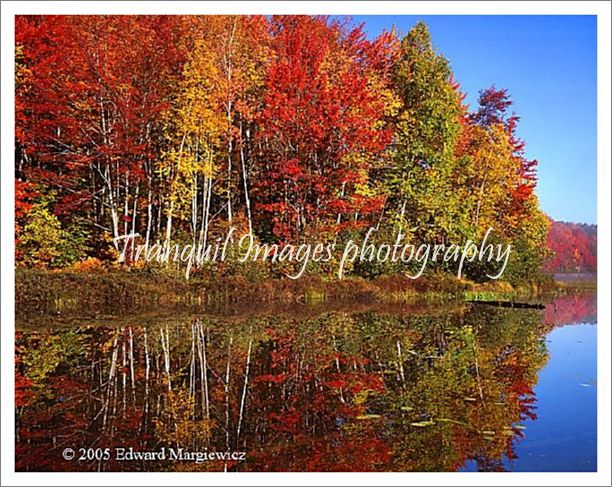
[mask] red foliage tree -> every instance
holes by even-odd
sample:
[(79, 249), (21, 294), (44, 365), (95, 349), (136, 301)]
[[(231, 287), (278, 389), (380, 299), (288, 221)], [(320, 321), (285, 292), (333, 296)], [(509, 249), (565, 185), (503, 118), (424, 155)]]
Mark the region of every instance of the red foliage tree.
[(307, 224), (314, 221), (320, 222), (319, 229), (342, 223), (344, 216), (373, 210), (378, 205), (356, 191), (356, 185), (367, 183), (366, 162), (382, 151), (390, 140), (390, 133), (378, 123), (383, 118), (384, 104), (369, 90), (366, 67), (368, 56), (364, 53), (370, 46), (360, 29), (349, 31), (323, 18), (301, 17), (279, 17), (272, 22), (273, 46), (274, 50), (266, 81), (263, 109), (259, 119), (263, 164), (268, 177), (258, 182), (256, 189), (260, 202), (261, 215), (272, 216), (274, 234), (284, 238), (302, 236)]
[(546, 269), (551, 272), (567, 273), (584, 272), (595, 272), (597, 268), (597, 226), (591, 225), (552, 221), (548, 236), (548, 248), (552, 251), (553, 255), (546, 264)]

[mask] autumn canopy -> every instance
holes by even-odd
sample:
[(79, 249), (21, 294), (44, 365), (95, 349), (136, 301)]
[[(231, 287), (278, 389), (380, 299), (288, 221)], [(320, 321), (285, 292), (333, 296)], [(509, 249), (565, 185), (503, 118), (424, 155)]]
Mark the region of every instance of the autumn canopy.
[[(516, 131), (518, 119), (507, 91), (493, 87), (482, 90), (477, 107), (467, 107), (448, 60), (435, 50), (426, 25), (418, 22), (404, 37), (392, 30), (370, 40), (361, 27), (323, 17), (297, 16), (21, 16), (16, 19), (16, 181), (17, 259), (24, 267), (64, 267), (92, 257), (106, 262), (117, 258), (112, 238), (132, 232), (140, 234), (143, 244), (181, 242), (204, 244), (227, 233), (230, 225), (251, 232), (261, 242), (285, 244), (309, 241), (345, 241), (373, 227), (388, 241), (400, 230), (413, 242), (452, 243), (478, 239), (492, 226), (498, 241), (514, 246), (508, 279), (521, 279), (540, 268), (548, 224), (534, 195), (536, 161), (528, 160)], [(394, 272), (393, 268), (354, 268), (352, 272), (368, 276)], [(484, 276), (488, 269), (468, 269), (474, 279)], [(311, 272), (329, 272), (321, 267)]]

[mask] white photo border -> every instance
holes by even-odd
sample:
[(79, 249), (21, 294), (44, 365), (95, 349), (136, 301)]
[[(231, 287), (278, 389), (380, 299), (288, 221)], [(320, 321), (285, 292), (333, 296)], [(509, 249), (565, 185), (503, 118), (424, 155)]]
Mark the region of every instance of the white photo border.
[[(1, 485), (156, 485), (313, 485), (317, 484), (356, 485), (513, 485), (610, 485), (610, 424), (611, 267), (611, 180), (610, 37), (611, 2), (602, 1), (364, 1), (102, 1), (6, 1), (1, 3), (1, 179), (1, 230), (0, 237), (1, 259), (1, 394)], [(14, 17), (25, 14), (125, 14), (244, 14), (409, 15), (597, 15), (598, 123), (597, 141), (598, 179), (598, 315), (597, 338), (598, 372), (598, 473), (274, 473), (38, 473), (14, 472), (15, 433), (14, 396), (14, 276)]]

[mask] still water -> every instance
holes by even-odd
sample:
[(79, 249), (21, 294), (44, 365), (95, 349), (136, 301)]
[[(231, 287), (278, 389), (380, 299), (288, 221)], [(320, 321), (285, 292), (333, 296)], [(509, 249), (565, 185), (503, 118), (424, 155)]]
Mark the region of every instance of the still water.
[(461, 304), (386, 308), (353, 305), (256, 315), (251, 312), (211, 315), (188, 314), (171, 319), (152, 320), (136, 317), (66, 325), (18, 324), (16, 343), (16, 469), (23, 471), (452, 471), (596, 471), (596, 296), (570, 296), (556, 299), (544, 311)]

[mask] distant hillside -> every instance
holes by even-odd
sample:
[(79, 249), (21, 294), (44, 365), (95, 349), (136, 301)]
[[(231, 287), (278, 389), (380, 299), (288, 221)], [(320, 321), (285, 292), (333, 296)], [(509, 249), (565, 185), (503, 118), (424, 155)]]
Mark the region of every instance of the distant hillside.
[(553, 253), (546, 265), (546, 270), (557, 273), (574, 273), (595, 272), (597, 268), (597, 225), (583, 224), (555, 221), (551, 221), (551, 226), (548, 237), (548, 247)]

